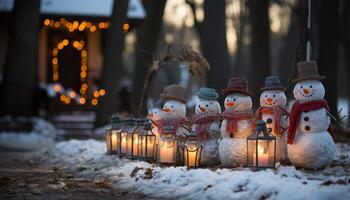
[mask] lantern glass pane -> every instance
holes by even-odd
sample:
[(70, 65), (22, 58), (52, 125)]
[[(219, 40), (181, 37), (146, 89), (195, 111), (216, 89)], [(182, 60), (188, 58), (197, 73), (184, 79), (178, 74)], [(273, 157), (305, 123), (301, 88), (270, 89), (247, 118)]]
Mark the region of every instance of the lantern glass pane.
[(276, 140), (269, 140), (268, 143), (268, 153), (269, 151), (268, 158), (268, 165), (271, 167), (275, 167), (275, 165), (276, 159), (275, 161), (276, 155), (275, 156), (276, 152)]
[(247, 140), (247, 163), (248, 167), (255, 167), (256, 159), (256, 140)]
[(149, 130), (144, 134), (139, 136), (140, 140), (140, 143), (139, 148), (140, 146), (139, 153), (140, 157), (145, 160), (150, 161), (154, 160), (155, 156), (156, 138), (156, 136)]
[(256, 155), (258, 159), (257, 166), (258, 167), (269, 167), (269, 162), (268, 157), (269, 159), (268, 144), (269, 144), (268, 140), (263, 140), (259, 139), (258, 142), (257, 150), (257, 154)]
[(111, 143), (110, 130), (106, 130), (105, 139), (107, 153), (111, 153)]
[[(120, 136), (118, 137), (118, 142), (119, 141), (121, 141), (117, 144), (119, 145), (118, 149), (120, 149), (120, 155), (122, 156), (126, 155), (127, 151), (127, 133), (126, 131), (121, 131), (123, 132), (119, 132), (121, 133), (117, 135)], [(119, 138), (119, 137), (120, 137), (120, 140)]]
[(158, 158), (158, 162), (164, 164), (174, 164), (176, 163), (176, 159), (177, 149), (178, 148), (176, 139), (172, 134), (168, 134), (168, 135), (163, 134), (160, 139), (160, 142), (158, 151), (159, 155)]

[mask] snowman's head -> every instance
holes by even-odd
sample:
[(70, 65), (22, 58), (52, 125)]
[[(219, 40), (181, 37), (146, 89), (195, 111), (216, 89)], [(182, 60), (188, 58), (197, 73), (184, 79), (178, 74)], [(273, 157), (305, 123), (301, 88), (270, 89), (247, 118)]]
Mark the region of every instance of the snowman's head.
[(221, 112), (221, 108), (219, 103), (215, 100), (200, 100), (196, 102), (195, 113), (202, 116), (209, 115), (220, 114)]
[(185, 104), (180, 101), (176, 100), (169, 100), (167, 101), (166, 101), (163, 107), (163, 113), (165, 118), (182, 118), (186, 116), (186, 108)]
[(250, 96), (244, 94), (238, 93), (230, 93), (225, 99), (224, 105), (226, 110), (237, 111), (247, 111), (251, 110), (252, 106), (252, 101)]
[(155, 121), (160, 120), (163, 116), (164, 115), (162, 109), (158, 108), (154, 108), (152, 109), (148, 112), (148, 116), (147, 117), (153, 121)]
[(305, 80), (303, 81), (299, 81), (295, 86), (293, 91), (295, 99), (301, 101), (306, 101), (319, 100), (324, 98), (325, 94), (325, 89), (322, 83), (318, 80)]
[(260, 100), (260, 106), (265, 107), (283, 106), (285, 106), (287, 102), (286, 96), (284, 92), (281, 90), (266, 90), (261, 93)]

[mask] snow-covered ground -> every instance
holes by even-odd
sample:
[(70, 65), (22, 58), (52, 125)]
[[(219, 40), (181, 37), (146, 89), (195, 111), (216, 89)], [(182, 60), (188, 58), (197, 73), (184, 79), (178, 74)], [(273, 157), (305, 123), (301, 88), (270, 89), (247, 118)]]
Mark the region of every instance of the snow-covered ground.
[[(34, 130), (30, 132), (17, 133), (5, 132), (0, 133), (0, 145), (13, 148), (29, 149), (34, 148), (42, 148), (34, 155), (43, 162), (55, 166), (65, 168), (79, 176), (93, 177), (107, 179), (114, 183), (116, 187), (121, 187), (128, 190), (146, 194), (151, 197), (179, 199), (297, 199), (350, 199), (350, 144), (337, 144), (337, 153), (333, 163), (325, 169), (316, 171), (296, 169), (292, 166), (280, 166), (275, 170), (252, 171), (246, 168), (210, 168), (188, 169), (184, 167), (162, 167), (144, 162), (117, 158), (117, 156), (106, 154), (104, 142), (95, 140), (72, 140), (55, 143), (53, 138), (58, 131), (49, 123), (40, 119), (34, 119)], [(104, 133), (102, 128), (94, 131)]]
[(93, 140), (71, 140), (57, 143), (53, 148), (40, 155), (45, 162), (58, 166), (67, 168), (83, 176), (109, 177), (114, 184), (129, 190), (146, 194), (152, 197), (180, 199), (295, 199), (350, 199), (350, 144), (337, 144), (337, 152), (335, 160), (330, 167), (323, 170), (315, 171), (296, 169), (292, 166), (280, 166), (275, 170), (266, 170), (254, 172), (246, 168), (223, 169), (208, 169), (202, 168), (189, 170), (185, 167), (160, 167), (149, 163), (124, 159), (119, 159), (115, 156), (105, 154), (105, 142)]
[[(44, 148), (50, 146), (54, 144), (54, 138), (56, 134), (56, 130), (54, 126), (50, 123), (40, 118), (32, 118), (31, 120), (34, 126), (33, 131), (29, 132), (0, 132), (0, 146), (2, 146), (10, 148), (31, 149)], [(11, 118), (3, 118), (0, 120), (11, 120)]]

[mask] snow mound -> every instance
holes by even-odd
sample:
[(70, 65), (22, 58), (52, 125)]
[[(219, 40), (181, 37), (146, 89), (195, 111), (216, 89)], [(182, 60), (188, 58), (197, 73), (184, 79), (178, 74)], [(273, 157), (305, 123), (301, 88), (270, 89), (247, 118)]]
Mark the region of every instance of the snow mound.
[(50, 123), (43, 119), (39, 118), (32, 118), (31, 121), (33, 122), (34, 126), (32, 131), (30, 132), (0, 132), (0, 146), (3, 146), (8, 148), (21, 149), (29, 150), (32, 149), (36, 149), (46, 147), (52, 145), (54, 140), (56, 130), (54, 126)]
[(138, 161), (132, 161), (125, 159), (120, 159), (114, 155), (107, 155), (105, 152), (105, 146), (104, 142), (93, 140), (86, 140), (82, 141), (74, 140), (59, 143), (45, 155), (44, 161), (53, 164), (68, 168), (81, 175), (87, 175), (95, 177), (109, 177), (118, 187), (145, 194), (151, 197), (166, 199), (166, 198), (177, 199), (263, 199), (267, 198), (272, 199), (350, 199), (350, 181), (349, 177), (350, 163), (350, 146), (347, 144), (337, 144), (337, 153), (336, 158), (330, 167), (323, 170), (314, 171), (298, 170), (292, 166), (280, 166), (275, 170), (270, 169), (258, 171), (252, 171), (248, 168), (218, 169), (207, 169), (203, 168), (193, 169), (188, 169), (185, 167), (162, 167), (149, 163)]

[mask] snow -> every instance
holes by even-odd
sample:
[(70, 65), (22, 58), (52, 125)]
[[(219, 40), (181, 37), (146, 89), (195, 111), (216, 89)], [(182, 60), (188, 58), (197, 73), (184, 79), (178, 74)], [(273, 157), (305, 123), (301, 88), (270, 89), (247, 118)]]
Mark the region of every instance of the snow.
[[(54, 144), (54, 139), (56, 131), (56, 130), (52, 124), (40, 118), (35, 118), (31, 119), (34, 125), (33, 130), (34, 131), (28, 132), (1, 132), (0, 137), (0, 146), (2, 146), (10, 148), (31, 149), (44, 148)], [(8, 119), (1, 119), (4, 120), (11, 120), (10, 118)]]
[(133, 161), (126, 159), (120, 159), (115, 155), (107, 155), (104, 141), (92, 140), (71, 140), (54, 143), (53, 138), (55, 130), (52, 125), (41, 119), (34, 119), (34, 131), (27, 133), (0, 133), (0, 145), (21, 145), (21, 147), (44, 147), (33, 155), (42, 162), (52, 166), (64, 168), (72, 172), (76, 176), (94, 178), (108, 178), (115, 187), (121, 188), (144, 194), (151, 198), (192, 199), (262, 199), (266, 198), (273, 199), (350, 199), (350, 144), (338, 143), (335, 159), (330, 166), (322, 170), (313, 170), (297, 169), (292, 166), (282, 166), (278, 165), (277, 169), (271, 169), (256, 171), (246, 168), (207, 168), (189, 169), (185, 167), (163, 167), (153, 164), (140, 161)]
[(280, 166), (275, 170), (270, 169), (258, 171), (253, 171), (247, 168), (214, 168), (208, 169), (204, 168), (192, 169), (188, 169), (185, 167), (161, 167), (154, 164), (138, 161), (132, 161), (125, 159), (120, 159), (114, 155), (107, 155), (105, 152), (105, 145), (103, 141), (89, 140), (70, 140), (57, 143), (54, 148), (48, 151), (42, 161), (67, 168), (82, 175), (110, 177), (113, 182), (120, 187), (133, 191), (143, 193), (151, 197), (158, 198), (203, 199), (258, 199), (262, 198), (279, 199), (350, 199), (350, 186), (349, 182), (350, 166), (350, 146), (347, 144), (337, 144), (337, 150), (336, 158), (332, 165), (323, 170), (316, 171), (298, 170), (292, 166)]

